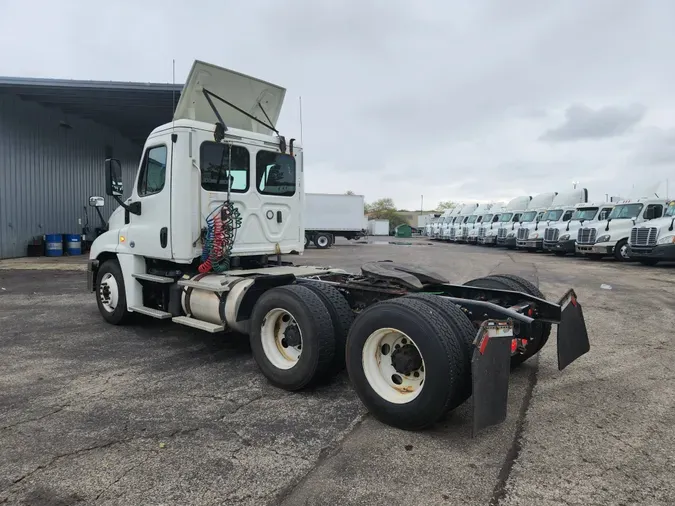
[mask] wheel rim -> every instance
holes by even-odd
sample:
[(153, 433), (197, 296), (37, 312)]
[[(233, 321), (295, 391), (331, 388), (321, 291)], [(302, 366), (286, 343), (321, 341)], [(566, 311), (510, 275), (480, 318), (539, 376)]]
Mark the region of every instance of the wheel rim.
[(299, 360), (302, 352), (302, 333), (294, 317), (286, 309), (276, 308), (269, 311), (263, 320), (261, 331), (261, 338), (263, 350), (268, 360), (276, 367), (280, 369), (289, 369), (295, 366)]
[(99, 298), (101, 305), (106, 311), (111, 313), (115, 311), (119, 300), (119, 287), (112, 273), (106, 273), (102, 278), (99, 287)]
[(628, 246), (629, 245), (626, 244), (622, 245), (619, 251), (620, 255), (623, 260), (628, 260), (629, 258), (628, 250)]
[(317, 242), (320, 247), (324, 247), (328, 245), (328, 238), (324, 236), (322, 236), (317, 239)]
[(392, 328), (383, 328), (374, 332), (367, 338), (362, 350), (362, 363), (365, 376), (369, 384), (376, 394), (387, 401), (396, 404), (405, 404), (415, 399), (422, 392), (426, 371), (426, 367), (421, 353), (415, 342), (407, 334)]

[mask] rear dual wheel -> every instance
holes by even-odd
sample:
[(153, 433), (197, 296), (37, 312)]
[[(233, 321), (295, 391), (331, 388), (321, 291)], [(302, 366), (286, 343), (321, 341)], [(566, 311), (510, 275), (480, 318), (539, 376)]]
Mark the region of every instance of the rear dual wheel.
[(371, 413), (382, 422), (402, 429), (415, 430), (430, 426), (467, 399), (471, 394), (470, 358), (473, 330), (466, 316), (455, 305), (445, 314), (442, 308), (450, 303), (438, 297), (427, 295), (414, 295), (378, 303), (363, 310), (355, 320), (348, 335), (346, 351), (346, 363), (349, 376), (359, 397)]

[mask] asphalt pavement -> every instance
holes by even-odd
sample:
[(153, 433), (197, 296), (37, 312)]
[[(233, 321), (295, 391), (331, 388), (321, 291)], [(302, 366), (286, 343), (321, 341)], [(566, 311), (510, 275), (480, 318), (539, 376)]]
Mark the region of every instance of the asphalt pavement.
[(548, 299), (558, 299), (570, 286), (576, 289), (586, 317), (592, 350), (561, 373), (557, 369), (554, 335), (541, 354), (511, 374), (508, 420), (471, 438), (468, 405), (462, 406), (431, 430), (415, 432), (400, 431), (381, 424), (366, 414), (344, 373), (323, 386), (293, 394), (271, 387), (257, 369), (244, 336), (206, 334), (169, 323), (140, 319), (131, 327), (116, 327), (103, 323), (81, 271), (40, 269), (30, 265), (0, 272), (0, 504), (62, 505), (73, 504), (382, 505), (675, 504), (675, 353), (670, 332), (675, 322), (673, 268), (605, 263), (460, 245), (414, 243), (394, 245), (383, 239), (369, 244), (341, 243), (328, 250), (308, 249), (303, 256), (289, 257), (296, 263), (331, 265), (354, 271), (368, 260), (387, 259), (424, 265), (458, 282), (496, 272), (516, 273), (538, 283)]

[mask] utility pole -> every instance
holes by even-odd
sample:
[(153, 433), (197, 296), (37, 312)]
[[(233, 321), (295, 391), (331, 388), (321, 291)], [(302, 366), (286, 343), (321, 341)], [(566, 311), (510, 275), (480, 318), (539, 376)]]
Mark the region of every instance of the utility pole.
[(421, 206), (420, 210), (422, 213), (424, 208), (423, 203), (423, 195), (421, 195)]

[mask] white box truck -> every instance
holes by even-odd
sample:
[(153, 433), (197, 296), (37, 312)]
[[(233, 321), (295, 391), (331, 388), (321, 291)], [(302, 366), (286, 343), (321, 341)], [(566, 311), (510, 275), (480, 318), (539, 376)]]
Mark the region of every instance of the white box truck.
[(390, 236), (390, 224), (389, 220), (383, 219), (368, 220), (368, 235), (375, 236)]
[(433, 425), (471, 397), (472, 433), (505, 420), (510, 368), (537, 354), (549, 339), (552, 324), (557, 324), (558, 366), (562, 370), (591, 349), (580, 303), (573, 289), (567, 290), (558, 303), (547, 301), (535, 286), (518, 276), (492, 275), (457, 285), (424, 267), (384, 261), (363, 264), (358, 275), (324, 266), (297, 266), (283, 260), (281, 255), (303, 250), (304, 177), (302, 149), (275, 128), (286, 91), (279, 86), (202, 62), (194, 63), (182, 92), (172, 122), (154, 128), (144, 145), (137, 173), (126, 194), (120, 161), (109, 157), (105, 162), (105, 191), (120, 204), (109, 218), (108, 229), (91, 244), (86, 282), (103, 319), (111, 325), (132, 324), (135, 314), (169, 321), (196, 330), (222, 334), (224, 340), (234, 331), (248, 336), (255, 363), (271, 385), (294, 392), (330, 378), (345, 367), (357, 395), (376, 418), (397, 428), (415, 430)]
[(343, 237), (350, 240), (360, 238), (366, 235), (366, 230), (363, 229), (365, 206), (364, 196), (360, 195), (305, 193), (305, 211), (303, 216), (305, 232), (305, 249), (312, 243), (319, 249), (329, 248), (334, 242), (335, 237)]

